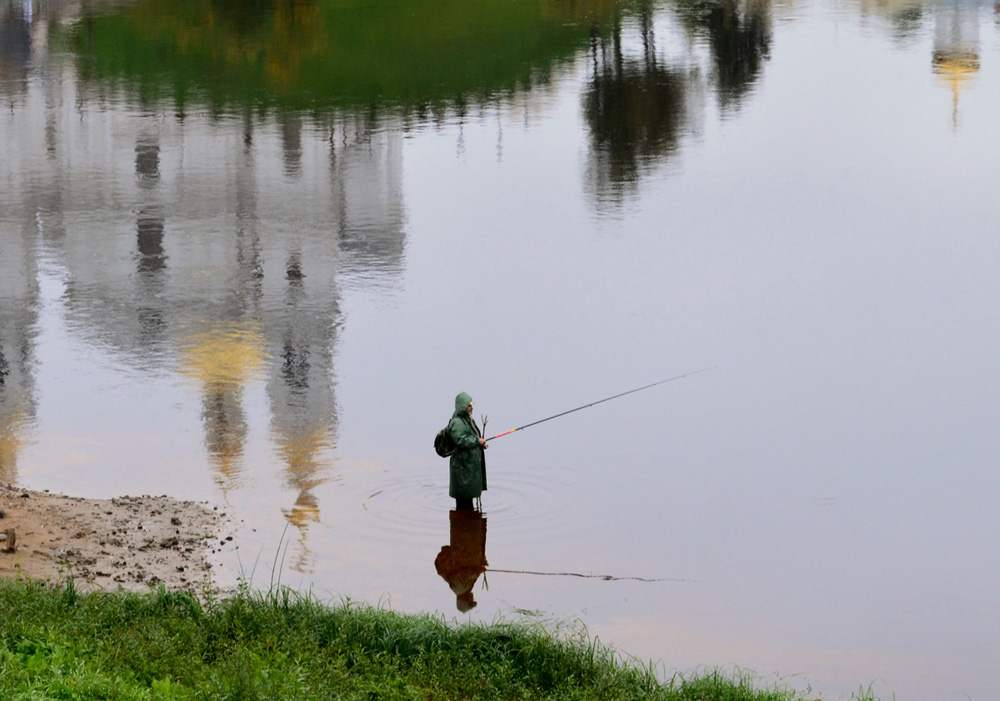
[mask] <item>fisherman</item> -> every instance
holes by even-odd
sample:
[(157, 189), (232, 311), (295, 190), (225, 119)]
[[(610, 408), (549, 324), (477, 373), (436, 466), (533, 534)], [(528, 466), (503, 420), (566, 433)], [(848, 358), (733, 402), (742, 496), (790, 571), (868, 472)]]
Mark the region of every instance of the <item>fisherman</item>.
[(456, 500), (456, 509), (473, 509), (473, 499), (478, 499), (487, 488), (485, 457), (486, 442), (479, 427), (472, 416), (473, 404), (471, 396), (463, 392), (457, 395), (455, 402), (455, 411), (448, 425), (448, 430), (455, 444), (455, 449), (450, 458), (449, 495)]

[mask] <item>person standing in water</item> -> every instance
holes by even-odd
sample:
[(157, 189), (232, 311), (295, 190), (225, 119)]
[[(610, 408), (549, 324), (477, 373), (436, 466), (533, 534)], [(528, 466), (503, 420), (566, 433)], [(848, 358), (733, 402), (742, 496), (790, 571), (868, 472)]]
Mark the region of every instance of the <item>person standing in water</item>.
[(473, 509), (473, 499), (478, 499), (487, 488), (485, 457), (486, 442), (479, 427), (472, 416), (473, 404), (471, 396), (463, 392), (456, 396), (454, 413), (448, 425), (448, 430), (456, 446), (450, 458), (449, 495), (456, 500), (456, 509)]

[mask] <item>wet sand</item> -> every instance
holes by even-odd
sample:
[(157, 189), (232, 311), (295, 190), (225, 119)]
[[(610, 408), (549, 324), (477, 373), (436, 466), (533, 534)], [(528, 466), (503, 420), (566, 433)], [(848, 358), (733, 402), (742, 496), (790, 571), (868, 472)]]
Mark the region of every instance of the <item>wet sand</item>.
[(223, 533), (229, 526), (224, 513), (206, 504), (173, 499), (166, 496), (126, 496), (110, 499), (88, 499), (28, 490), (0, 483), (0, 537), (7, 536), (0, 543), (0, 577), (20, 577), (62, 582), (72, 575), (77, 590), (84, 591), (126, 589), (138, 591), (161, 585), (170, 590), (186, 590), (201, 596), (215, 589), (207, 553), (232, 537)]

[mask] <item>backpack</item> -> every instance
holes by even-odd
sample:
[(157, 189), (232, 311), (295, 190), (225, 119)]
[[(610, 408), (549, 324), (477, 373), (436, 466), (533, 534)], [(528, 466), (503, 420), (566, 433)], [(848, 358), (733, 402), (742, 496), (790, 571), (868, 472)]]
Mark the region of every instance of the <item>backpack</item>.
[(447, 426), (437, 433), (434, 440), (434, 447), (437, 454), (441, 457), (448, 457), (456, 450), (456, 444)]

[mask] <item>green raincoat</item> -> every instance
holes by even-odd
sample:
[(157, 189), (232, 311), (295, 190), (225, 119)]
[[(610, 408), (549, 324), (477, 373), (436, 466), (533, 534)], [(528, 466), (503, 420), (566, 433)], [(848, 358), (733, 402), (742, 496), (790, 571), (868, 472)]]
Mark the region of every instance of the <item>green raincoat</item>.
[(467, 409), (472, 402), (471, 396), (464, 392), (457, 395), (455, 402), (455, 411), (448, 425), (448, 429), (457, 447), (450, 457), (449, 496), (455, 499), (472, 499), (480, 497), (482, 491), (487, 490), (486, 470), (484, 448), (478, 444), (482, 434), (478, 426)]

